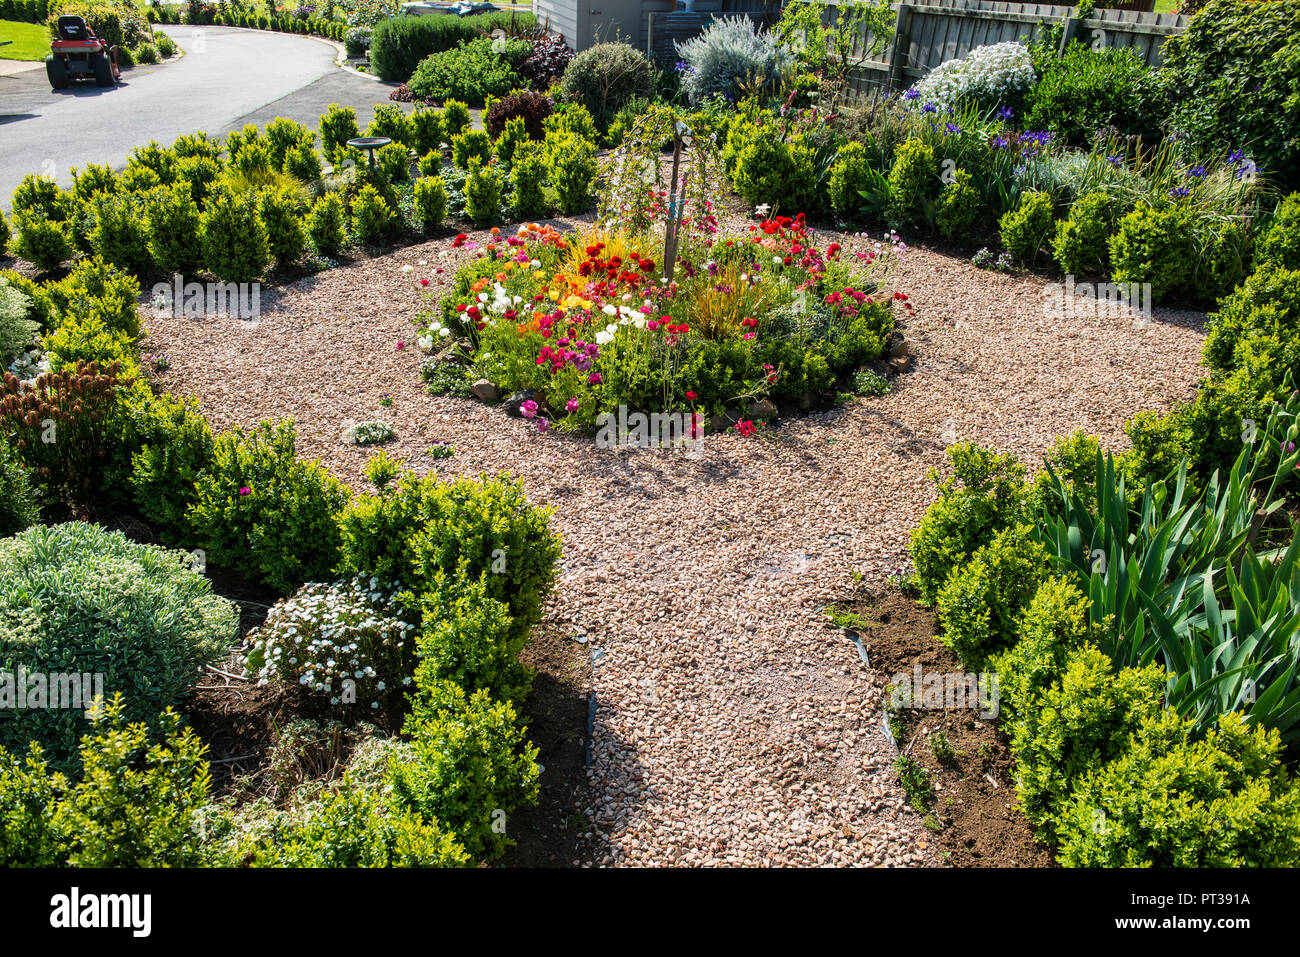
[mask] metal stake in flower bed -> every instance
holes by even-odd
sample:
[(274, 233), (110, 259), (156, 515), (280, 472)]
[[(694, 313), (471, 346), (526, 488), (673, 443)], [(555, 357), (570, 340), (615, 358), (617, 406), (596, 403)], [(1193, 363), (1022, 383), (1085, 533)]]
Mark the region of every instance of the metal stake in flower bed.
[(691, 128), (679, 120), (675, 126), (674, 146), (668, 206), (668, 217), (666, 226), (664, 259), (665, 269), (665, 277), (670, 283), (673, 279), (678, 248), (678, 231), (684, 215), (687, 191), (690, 175), (688, 170), (682, 178), (679, 189), (678, 176), (683, 146), (690, 147), (692, 139)]

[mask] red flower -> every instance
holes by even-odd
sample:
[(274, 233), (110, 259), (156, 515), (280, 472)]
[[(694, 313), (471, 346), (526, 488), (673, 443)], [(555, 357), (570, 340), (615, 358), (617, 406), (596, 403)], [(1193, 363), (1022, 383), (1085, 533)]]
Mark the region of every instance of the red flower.
[(697, 395), (693, 390), (689, 390), (685, 393), (687, 400), (693, 401), (697, 399)]

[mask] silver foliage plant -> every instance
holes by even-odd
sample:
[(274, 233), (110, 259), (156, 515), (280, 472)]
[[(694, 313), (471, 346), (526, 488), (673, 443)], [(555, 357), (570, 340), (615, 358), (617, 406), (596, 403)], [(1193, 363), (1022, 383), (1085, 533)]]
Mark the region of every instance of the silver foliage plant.
[(675, 43), (676, 52), (685, 66), (681, 82), (691, 104), (698, 105), (716, 96), (732, 100), (740, 99), (742, 88), (754, 84), (772, 87), (793, 66), (793, 57), (779, 44), (776, 35), (758, 29), (753, 21), (745, 17), (717, 18), (698, 36), (688, 41)]

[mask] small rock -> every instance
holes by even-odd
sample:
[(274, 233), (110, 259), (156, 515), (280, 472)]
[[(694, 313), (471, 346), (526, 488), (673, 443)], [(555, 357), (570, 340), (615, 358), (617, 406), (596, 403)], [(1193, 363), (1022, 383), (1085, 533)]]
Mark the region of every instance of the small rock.
[(911, 349), (910, 344), (905, 338), (901, 338), (891, 343), (889, 351), (890, 356), (895, 358), (905, 356), (909, 354)]
[(909, 355), (893, 357), (889, 360), (889, 368), (899, 374), (907, 372), (911, 367), (913, 363), (913, 358)]
[(775, 419), (779, 413), (774, 403), (765, 398), (759, 400), (751, 405), (749, 409), (749, 414), (752, 419), (757, 419), (765, 421), (769, 421)]
[(471, 385), (470, 390), (477, 398), (486, 401), (495, 401), (498, 397), (498, 391), (495, 385), (487, 379), (478, 379)]
[(522, 417), (520, 406), (523, 402), (531, 399), (536, 400), (535, 392), (532, 390), (524, 390), (513, 395), (504, 402), (503, 408), (507, 415), (514, 417)]

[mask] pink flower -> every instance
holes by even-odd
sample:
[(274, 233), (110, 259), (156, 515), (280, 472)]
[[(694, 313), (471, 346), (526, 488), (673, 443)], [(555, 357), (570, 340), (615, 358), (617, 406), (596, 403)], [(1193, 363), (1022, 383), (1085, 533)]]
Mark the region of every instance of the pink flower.
[(405, 342), (401, 340), (397, 341), (397, 350), (403, 350), (405, 346)]
[(685, 393), (687, 400), (693, 401), (697, 398), (697, 394), (693, 390), (689, 390)]
[(544, 417), (538, 418), (536, 423), (539, 433), (545, 433), (549, 428), (549, 421)]
[(423, 287), (427, 287), (429, 284), (429, 280), (426, 278), (422, 278), (420, 281), (420, 285)]
[(246, 486), (239, 488), (239, 495), (244, 496), (251, 494), (251, 489)]
[(570, 398), (566, 403), (566, 411), (570, 413), (576, 412), (579, 407), (579, 400), (576, 398)]
[(596, 373), (591, 373), (588, 380), (590, 384), (599, 384), (603, 382), (602, 374)]
[(530, 418), (535, 417), (538, 409), (538, 405), (534, 400), (528, 399), (521, 402), (520, 407), (521, 414), (525, 417)]

